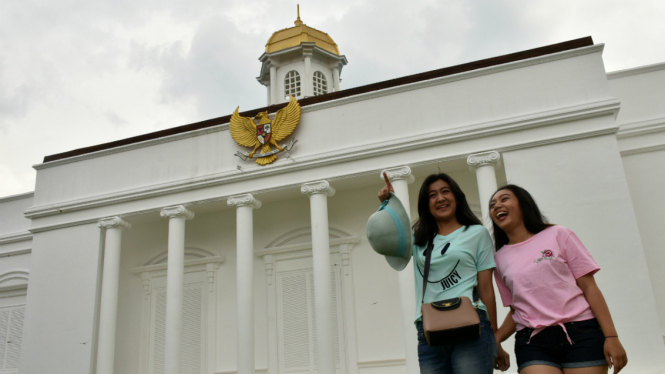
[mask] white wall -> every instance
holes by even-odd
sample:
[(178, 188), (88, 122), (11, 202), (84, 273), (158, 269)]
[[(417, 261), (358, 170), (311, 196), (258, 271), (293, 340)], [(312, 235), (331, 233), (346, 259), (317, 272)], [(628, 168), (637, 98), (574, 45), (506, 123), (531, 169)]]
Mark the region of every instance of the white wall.
[(665, 184), (665, 150), (624, 156), (623, 161), (640, 231), (648, 265), (649, 273), (660, 318), (661, 332), (665, 339), (665, 232), (662, 227), (665, 221), (663, 209), (665, 205), (665, 196), (663, 188)]
[(626, 179), (624, 174), (616, 140), (612, 135), (555, 144), (503, 153), (508, 182), (523, 186), (532, 194), (545, 214), (552, 222), (571, 228), (580, 237), (601, 267), (601, 271), (595, 277), (606, 299), (622, 342), (627, 351), (630, 362), (625, 373), (639, 373), (654, 372), (665, 368), (665, 352), (646, 260)]
[(665, 235), (662, 229), (664, 220), (661, 207), (665, 206), (662, 190), (665, 185), (665, 104), (665, 63), (611, 73), (608, 75), (610, 91), (620, 99), (622, 104), (617, 121), (621, 126), (618, 136), (622, 159), (635, 210), (649, 270), (650, 277), (659, 314), (662, 334), (665, 338), (665, 261), (665, 253), (664, 249)]
[(90, 373), (94, 330), (94, 321), (98, 275), (98, 263), (100, 252), (100, 231), (94, 223), (35, 234), (33, 240), (33, 247), (22, 350), (20, 374), (86, 374)]
[(616, 122), (622, 124), (629, 124), (638, 121), (656, 118), (661, 118), (665, 116), (665, 108), (662, 106), (665, 101), (665, 63), (658, 64), (615, 72), (608, 74), (610, 92), (618, 97), (622, 103), (622, 107)]
[(25, 218), (23, 212), (33, 204), (33, 196), (32, 192), (27, 194), (17, 195), (1, 198), (0, 199), (0, 237), (9, 234), (15, 234), (21, 232), (26, 232), (29, 228), (31, 223), (29, 219)]

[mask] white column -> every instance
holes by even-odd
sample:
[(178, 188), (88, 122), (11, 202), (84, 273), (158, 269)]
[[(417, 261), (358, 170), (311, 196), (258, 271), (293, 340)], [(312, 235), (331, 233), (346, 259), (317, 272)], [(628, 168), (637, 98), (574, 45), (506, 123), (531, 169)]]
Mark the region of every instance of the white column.
[(168, 246), (167, 279), (165, 342), (165, 369), (164, 374), (181, 374), (181, 344), (183, 329), (183, 304), (184, 270), (185, 228), (185, 221), (194, 217), (194, 213), (188, 210), (182, 205), (178, 205), (161, 209), (161, 216), (169, 218)]
[(280, 99), (278, 96), (277, 89), (277, 81), (276, 66), (272, 64), (271, 63), (270, 70), (270, 84), (269, 88), (270, 92), (270, 97), (268, 105), (276, 104), (282, 102), (283, 98)]
[(500, 156), (498, 152), (493, 151), (480, 153), (468, 155), (467, 162), (471, 172), (475, 172), (477, 179), (482, 216), (481, 219), (486, 227), (491, 228), (492, 222), (489, 212), (489, 201), (492, 195), (497, 190), (497, 185), (495, 169), (500, 166)]
[(332, 69), (333, 79), (333, 88), (335, 92), (340, 90), (340, 85), (339, 68), (336, 67)]
[[(415, 275), (413, 266), (410, 262), (402, 271), (398, 272), (398, 277), (400, 292), (402, 315), (402, 323), (404, 331), (404, 339), (407, 373), (412, 374), (420, 373), (417, 350), (417, 335), (414, 323), (416, 315)], [(390, 179), (395, 191), (395, 195), (399, 198), (410, 218), (410, 207), (408, 185), (414, 182), (415, 178), (411, 173), (411, 169), (407, 166), (392, 168), (382, 171), (380, 176), (383, 180), (383, 172), (385, 171)]]
[(305, 77), (302, 79), (302, 83), (305, 85), (304, 89), (304, 93), (305, 97), (313, 96), (313, 81), (311, 65), (311, 55), (305, 55), (304, 62), (304, 73)]
[[(489, 201), (492, 195), (497, 190), (497, 185), (495, 169), (500, 166), (500, 154), (494, 151), (480, 153), (468, 155), (467, 162), (471, 171), (476, 173), (482, 215), (481, 220), (486, 227), (491, 230), (492, 226), (492, 222), (489, 211)], [(493, 282), (497, 311), (497, 328), (501, 325), (510, 310), (509, 308), (503, 307), (499, 291), (495, 283)], [(510, 355), (510, 361), (516, 363), (513, 351), (509, 348), (513, 346), (514, 342), (510, 336), (509, 340), (503, 342), (502, 346)]]
[(253, 210), (261, 207), (261, 202), (249, 194), (244, 194), (230, 197), (227, 201), (227, 205), (237, 207), (237, 248), (236, 252), (237, 260), (237, 365), (237, 374), (255, 374), (254, 342), (253, 271)]
[(98, 223), (98, 227), (103, 230), (106, 230), (104, 250), (103, 275), (102, 283), (99, 328), (97, 360), (97, 374), (113, 374), (114, 368), (116, 328), (117, 324), (118, 291), (120, 263), (122, 230), (130, 228), (131, 224), (123, 220), (119, 216), (101, 219)]
[(318, 374), (336, 374), (336, 368), (334, 349), (333, 320), (332, 309), (333, 305), (332, 298), (329, 234), (327, 204), (327, 197), (334, 195), (335, 191), (326, 180), (302, 184), (301, 192), (310, 197), (311, 215), (313, 267), (314, 282), (316, 327), (317, 334), (316, 339), (317, 348)]

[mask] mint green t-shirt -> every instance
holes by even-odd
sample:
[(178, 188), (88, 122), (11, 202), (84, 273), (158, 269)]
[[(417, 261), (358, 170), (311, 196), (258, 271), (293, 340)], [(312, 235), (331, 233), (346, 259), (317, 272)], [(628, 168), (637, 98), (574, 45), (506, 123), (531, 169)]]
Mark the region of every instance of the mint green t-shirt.
[[(488, 231), (483, 225), (472, 225), (459, 228), (447, 236), (437, 235), (434, 240), (434, 244), (431, 258), (430, 271), (428, 277), (429, 282), (427, 288), (424, 302), (429, 303), (435, 301), (465, 296), (473, 302), (473, 289), (477, 284), (477, 273), (484, 270), (495, 268), (493, 245)], [(426, 245), (422, 247), (414, 245), (413, 255), (414, 259), (416, 292), (417, 317), (415, 322), (421, 321), (422, 317), (420, 312), (422, 296), (423, 278), (426, 258), (425, 253)], [(477, 307), (486, 311), (486, 307), (479, 299)], [(445, 246), (449, 246), (443, 257), (441, 253)]]

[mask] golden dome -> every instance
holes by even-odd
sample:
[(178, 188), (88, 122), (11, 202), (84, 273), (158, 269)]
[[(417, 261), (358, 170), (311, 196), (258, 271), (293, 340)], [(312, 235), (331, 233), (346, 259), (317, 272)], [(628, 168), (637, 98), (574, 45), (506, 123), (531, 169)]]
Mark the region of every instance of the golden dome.
[(296, 26), (277, 31), (273, 34), (266, 45), (266, 53), (274, 52), (293, 47), (298, 46), (303, 42), (314, 42), (319, 47), (336, 55), (340, 55), (337, 45), (327, 33), (317, 30), (306, 25), (301, 21), (298, 13), (298, 19), (294, 22)]

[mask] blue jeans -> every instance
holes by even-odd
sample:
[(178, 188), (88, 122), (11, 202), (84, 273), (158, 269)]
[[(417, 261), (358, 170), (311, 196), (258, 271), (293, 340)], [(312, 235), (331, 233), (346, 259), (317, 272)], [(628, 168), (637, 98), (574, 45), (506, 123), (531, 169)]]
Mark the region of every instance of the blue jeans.
[(421, 321), (417, 323), (418, 337), (418, 354), (421, 374), (489, 374), (493, 373), (494, 361), (498, 353), (496, 342), (493, 331), (486, 312), (482, 310), (477, 310), (480, 318), (481, 328), (481, 336), (473, 340), (456, 344), (448, 344), (441, 346), (429, 346), (424, 335)]

